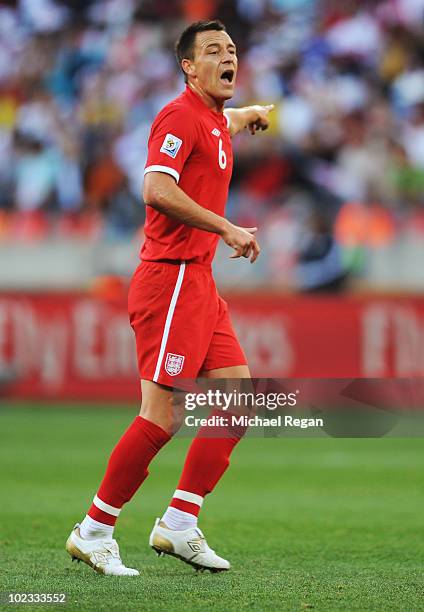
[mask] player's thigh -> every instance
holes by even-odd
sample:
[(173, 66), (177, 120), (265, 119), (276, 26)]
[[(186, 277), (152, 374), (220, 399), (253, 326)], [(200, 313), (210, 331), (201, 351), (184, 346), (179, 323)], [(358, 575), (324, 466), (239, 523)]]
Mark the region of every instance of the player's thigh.
[(176, 433), (181, 425), (183, 416), (183, 408), (174, 402), (174, 394), (172, 389), (168, 387), (149, 380), (141, 379), (141, 385), (142, 399), (140, 412), (140, 416), (154, 423), (162, 428), (170, 435)]
[[(137, 355), (140, 379), (153, 380), (166, 324), (170, 305), (172, 301), (173, 293), (179, 277), (179, 266), (169, 265), (153, 262), (142, 262), (132, 278), (128, 296), (128, 307), (131, 326), (135, 334)], [(160, 384), (166, 381), (159, 380)]]
[(250, 378), (250, 372), (247, 364), (247, 360), (243, 350), (239, 342), (229, 317), (228, 308), (226, 303), (223, 299), (219, 297), (219, 313), (206, 356), (202, 364), (200, 376), (204, 377), (213, 378), (243, 379)]
[[(193, 264), (181, 265), (144, 263), (144, 276), (140, 275), (133, 280), (129, 296), (130, 321), (135, 333), (140, 379), (153, 381), (168, 387), (178, 387), (178, 379), (195, 379), (198, 375), (208, 350), (218, 314), (218, 304), (215, 298), (216, 291), (210, 270), (206, 267)], [(151, 270), (160, 272), (160, 278), (148, 273)]]
[(234, 395), (234, 404), (227, 409), (237, 414), (246, 414), (250, 412), (254, 403), (253, 387), (250, 372), (245, 355), (240, 345), (230, 320), (226, 303), (220, 297), (220, 316), (206, 357), (201, 372), (201, 378), (206, 379), (203, 383), (206, 387), (215, 389), (216, 384), (206, 381), (219, 380), (218, 386), (223, 392)]
[(217, 368), (210, 370), (204, 370), (201, 375), (201, 376), (205, 378), (216, 379), (250, 379), (251, 377), (250, 371), (248, 365), (240, 365)]

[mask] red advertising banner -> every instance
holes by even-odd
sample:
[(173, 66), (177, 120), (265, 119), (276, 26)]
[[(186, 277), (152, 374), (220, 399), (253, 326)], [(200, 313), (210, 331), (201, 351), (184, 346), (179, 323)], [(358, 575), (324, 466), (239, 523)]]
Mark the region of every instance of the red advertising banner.
[[(407, 377), (424, 375), (424, 298), (398, 297), (294, 297), (248, 294), (227, 296), (234, 325), (248, 357), (252, 374), (257, 377), (296, 378), (319, 377)], [(65, 295), (46, 294), (38, 295), (9, 294), (0, 296), (0, 391), (3, 396), (12, 397), (138, 401), (139, 389), (133, 333), (129, 325), (125, 301), (107, 301), (79, 294)]]

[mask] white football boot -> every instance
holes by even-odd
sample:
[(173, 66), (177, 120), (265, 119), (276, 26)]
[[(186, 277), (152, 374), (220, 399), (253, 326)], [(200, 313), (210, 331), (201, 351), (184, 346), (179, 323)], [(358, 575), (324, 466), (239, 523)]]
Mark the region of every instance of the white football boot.
[(66, 549), (72, 558), (72, 561), (84, 562), (94, 569), (98, 573), (111, 576), (138, 576), (139, 572), (135, 569), (125, 567), (120, 557), (118, 543), (113, 539), (103, 539), (87, 540), (80, 537), (79, 530), (79, 523), (77, 523), (71, 533), (66, 543)]
[(180, 531), (170, 529), (158, 518), (151, 533), (149, 541), (150, 546), (157, 552), (159, 556), (165, 554), (173, 556), (192, 566), (197, 570), (203, 571), (207, 569), (213, 572), (225, 571), (230, 569), (230, 565), (228, 561), (218, 556), (208, 545), (202, 532), (198, 527)]

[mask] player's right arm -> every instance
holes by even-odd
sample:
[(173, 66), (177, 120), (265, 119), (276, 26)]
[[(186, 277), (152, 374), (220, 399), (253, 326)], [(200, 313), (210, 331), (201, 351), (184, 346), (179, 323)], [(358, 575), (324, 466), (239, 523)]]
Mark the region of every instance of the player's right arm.
[(202, 207), (189, 197), (176, 183), (174, 178), (167, 172), (155, 171), (145, 174), (143, 189), (143, 199), (146, 204), (186, 225), (217, 234), (221, 236), (225, 243), (235, 250), (231, 258), (244, 257), (250, 257), (253, 264), (261, 251), (254, 235), (258, 228), (245, 228), (239, 227), (213, 212)]
[(169, 216), (186, 225), (217, 234), (221, 236), (225, 243), (234, 249), (233, 257), (251, 257), (251, 263), (255, 261), (259, 254), (260, 250), (254, 234), (258, 228), (244, 228), (236, 226), (224, 218), (201, 206), (186, 194), (178, 185), (180, 175), (187, 159), (191, 153), (198, 138), (196, 125), (191, 110), (180, 106), (166, 109), (159, 114), (153, 125), (148, 145), (148, 157), (145, 170), (143, 193), (144, 202), (161, 213)]

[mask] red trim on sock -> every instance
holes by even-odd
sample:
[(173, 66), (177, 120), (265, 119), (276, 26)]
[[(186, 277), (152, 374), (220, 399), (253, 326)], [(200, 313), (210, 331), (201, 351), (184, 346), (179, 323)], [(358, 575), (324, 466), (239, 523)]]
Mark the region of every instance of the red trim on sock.
[(177, 509), (188, 513), (193, 515), (197, 517), (200, 511), (200, 506), (194, 503), (189, 502), (182, 500), (178, 498), (172, 498), (172, 499), (169, 505)]
[(109, 514), (101, 510), (94, 504), (92, 504), (87, 514), (93, 519), (99, 522), (103, 523), (107, 525), (114, 526), (116, 522), (118, 517)]

